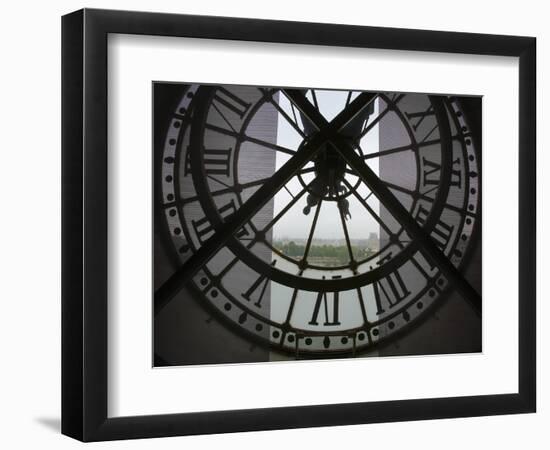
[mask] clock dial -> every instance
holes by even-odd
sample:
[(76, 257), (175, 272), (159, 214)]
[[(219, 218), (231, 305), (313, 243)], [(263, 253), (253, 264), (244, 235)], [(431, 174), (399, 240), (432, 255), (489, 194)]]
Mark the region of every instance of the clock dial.
[(458, 285), (464, 286), (460, 292), (468, 298), (470, 287), (460, 273), (472, 249), (478, 244), (479, 206), (479, 153), (457, 97), (402, 93), (280, 89), (268, 87), (188, 85), (174, 112), (165, 138), (160, 166), (160, 207), (177, 274), (156, 295), (157, 306), (171, 300), (185, 276), (204, 305), (216, 312), (216, 317), (253, 342), (296, 357), (318, 357), (361, 354), (411, 330)]

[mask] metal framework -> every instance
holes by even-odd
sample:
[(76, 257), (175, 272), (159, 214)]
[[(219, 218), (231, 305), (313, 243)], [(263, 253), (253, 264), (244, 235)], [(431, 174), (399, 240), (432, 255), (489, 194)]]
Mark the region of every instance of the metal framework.
[[(62, 47), (63, 105), (63, 202), (62, 417), (62, 432), (77, 439), (90, 441), (305, 427), (533, 412), (536, 406), (536, 256), (535, 248), (536, 240), (536, 156), (536, 43), (535, 38), (363, 27), (353, 26), (96, 10), (82, 10), (64, 17)], [(110, 33), (149, 35), (339, 46), (511, 56), (519, 57), (519, 146), (519, 231), (522, 243), (519, 249), (518, 336), (518, 392), (473, 396), (306, 406), (198, 413), (111, 417), (107, 413), (108, 397), (107, 304), (107, 40)], [(255, 204), (249, 203), (226, 222), (227, 227), (197, 253), (196, 265), (206, 261), (214, 248), (218, 248), (255, 211)], [(311, 143), (291, 164), (260, 188), (265, 195), (291, 175), (295, 167), (306, 162), (316, 150)], [(194, 268), (187, 266), (159, 298), (167, 299), (179, 288), (180, 278), (187, 279)], [(358, 168), (363, 168), (339, 141), (335, 138), (338, 149)], [(362, 169), (365, 181), (370, 182), (380, 195), (385, 195), (369, 172)], [(318, 133), (315, 145), (327, 137)], [(422, 237), (414, 225), (410, 229)]]

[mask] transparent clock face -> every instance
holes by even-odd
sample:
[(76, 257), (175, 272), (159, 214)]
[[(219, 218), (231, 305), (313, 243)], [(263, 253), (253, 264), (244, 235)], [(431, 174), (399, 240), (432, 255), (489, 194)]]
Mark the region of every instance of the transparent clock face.
[[(463, 329), (480, 331), (466, 337), (471, 352), (481, 350), (479, 295), (480, 262), (480, 100), (447, 95), (227, 85), (169, 85), (156, 83), (155, 90), (155, 247), (155, 352), (161, 365), (249, 361), (242, 356), (249, 348), (251, 361), (379, 355), (386, 344), (397, 341), (413, 354), (432, 352), (434, 332), (429, 330), (430, 322), (452, 297), (467, 305), (468, 314), (450, 319), (443, 338), (449, 351), (464, 351)], [(205, 351), (185, 352), (180, 346), (197, 345)], [(202, 327), (191, 321), (195, 316), (208, 324)], [(450, 337), (457, 328), (455, 348)], [(199, 352), (198, 361), (187, 356)]]

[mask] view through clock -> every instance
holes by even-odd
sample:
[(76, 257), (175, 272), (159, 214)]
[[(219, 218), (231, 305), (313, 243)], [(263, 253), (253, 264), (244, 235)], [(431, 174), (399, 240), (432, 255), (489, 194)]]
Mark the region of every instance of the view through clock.
[(153, 83), (154, 233), (154, 366), (164, 366), (476, 352), (482, 351), (481, 250), (481, 97), (418, 93), (157, 82)]

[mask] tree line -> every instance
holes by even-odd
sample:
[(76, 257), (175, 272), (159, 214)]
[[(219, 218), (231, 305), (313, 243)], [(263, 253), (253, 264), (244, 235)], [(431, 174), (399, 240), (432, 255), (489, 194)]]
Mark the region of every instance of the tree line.
[[(312, 244), (309, 249), (308, 256), (312, 257), (331, 258), (336, 259), (342, 264), (349, 262), (349, 254), (347, 245), (333, 245), (329, 244), (317, 245)], [(292, 258), (302, 258), (305, 252), (305, 244), (297, 244), (293, 241), (287, 242), (275, 241), (272, 245), (282, 253)], [(353, 246), (352, 244), (352, 252), (355, 260), (359, 260), (364, 259), (373, 254), (374, 252), (368, 248)]]

